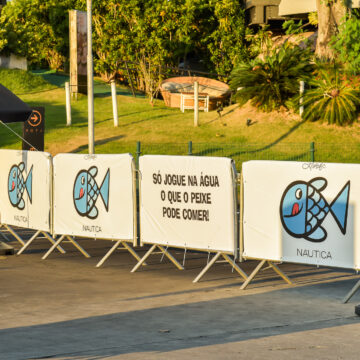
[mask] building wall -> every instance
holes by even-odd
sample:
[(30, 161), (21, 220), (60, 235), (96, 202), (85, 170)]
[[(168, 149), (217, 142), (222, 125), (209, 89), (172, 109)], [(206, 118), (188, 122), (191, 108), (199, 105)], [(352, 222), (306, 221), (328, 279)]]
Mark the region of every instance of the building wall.
[[(308, 12), (313, 12), (317, 10), (316, 5), (316, 0), (300, 0), (302, 1), (296, 0), (297, 1), (291, 0), (281, 0), (281, 2), (279, 6), (279, 15), (282, 16), (289, 16), (310, 13)], [(360, 6), (360, 0), (353, 0), (352, 3), (352, 7), (355, 8), (359, 8)]]
[(15, 69), (27, 70), (27, 62), (26, 58), (16, 56), (12, 54), (9, 56), (0, 55), (0, 68)]
[(251, 25), (263, 24), (273, 20), (280, 20), (281, 18), (278, 13), (278, 7), (281, 0), (246, 0), (246, 6), (247, 22)]

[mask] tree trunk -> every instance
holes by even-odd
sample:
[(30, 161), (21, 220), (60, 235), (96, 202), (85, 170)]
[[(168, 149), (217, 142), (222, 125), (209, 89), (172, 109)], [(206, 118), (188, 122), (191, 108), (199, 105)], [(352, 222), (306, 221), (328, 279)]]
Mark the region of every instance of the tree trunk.
[(317, 41), (316, 54), (319, 58), (323, 58), (329, 60), (334, 58), (334, 54), (329, 44), (332, 37), (338, 33), (338, 28), (343, 20), (344, 22), (347, 11), (348, 11), (347, 0), (317, 0), (318, 22), (318, 37)]

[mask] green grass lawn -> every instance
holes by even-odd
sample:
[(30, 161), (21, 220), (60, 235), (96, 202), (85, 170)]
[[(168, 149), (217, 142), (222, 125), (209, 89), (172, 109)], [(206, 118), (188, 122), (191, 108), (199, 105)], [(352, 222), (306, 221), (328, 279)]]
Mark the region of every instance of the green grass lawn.
[(31, 72), (20, 70), (0, 69), (0, 83), (12, 91), (17, 94), (21, 94), (49, 90), (57, 87), (56, 85), (52, 84), (45, 79), (41, 76), (37, 76)]
[[(226, 156), (234, 158), (238, 163), (251, 159), (297, 160), (306, 161), (310, 160), (310, 143), (315, 141), (315, 161), (352, 162), (360, 163), (360, 127), (357, 123), (350, 127), (342, 128), (316, 123), (302, 122), (298, 115), (279, 112), (264, 114), (249, 106), (240, 109), (235, 105), (224, 109), (222, 117), (218, 116), (217, 112), (200, 113), (200, 127), (193, 127), (193, 114), (190, 110), (182, 114), (179, 109), (166, 108), (161, 100), (157, 100), (154, 106), (150, 105), (148, 99), (141, 97), (133, 98), (130, 91), (124, 87), (118, 87), (118, 101), (119, 127), (113, 127), (111, 95), (109, 85), (97, 81), (98, 91), (95, 97), (95, 149), (97, 153), (115, 153), (130, 152), (135, 155), (137, 141), (141, 142), (142, 153), (177, 154), (188, 154), (188, 142), (193, 141), (193, 155)], [(32, 87), (20, 83), (19, 74), (15, 72), (14, 81), (8, 81), (12, 77), (7, 73), (7, 82), (2, 82), (5, 78), (0, 70), (0, 82), (9, 87), (31, 106), (45, 106), (46, 117), (45, 149), (54, 155), (60, 152), (87, 152), (87, 97), (79, 94), (78, 101), (72, 100), (72, 127), (66, 127), (65, 102), (65, 90), (61, 87), (66, 78), (62, 75), (48, 73), (32, 75), (25, 83), (32, 82)], [(21, 141), (0, 125), (0, 148), (21, 149)], [(19, 133), (23, 131), (20, 124), (11, 124), (12, 128)], [(252, 126), (245, 125), (247, 118), (252, 120)], [(40, 92), (33, 94), (33, 88)]]

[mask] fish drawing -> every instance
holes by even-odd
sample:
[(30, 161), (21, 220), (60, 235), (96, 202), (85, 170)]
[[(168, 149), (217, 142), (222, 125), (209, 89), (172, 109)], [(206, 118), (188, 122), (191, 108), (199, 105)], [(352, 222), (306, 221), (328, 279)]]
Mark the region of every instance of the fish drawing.
[(99, 187), (95, 179), (99, 169), (95, 166), (91, 166), (88, 170), (84, 170), (79, 171), (75, 179), (73, 193), (74, 204), (77, 211), (79, 215), (89, 217), (87, 218), (93, 219), (97, 218), (99, 212), (95, 204), (100, 194), (100, 196), (106, 209), (108, 212), (109, 200), (109, 189), (110, 169), (108, 169), (102, 182), (101, 186)]
[(8, 193), (10, 202), (12, 206), (22, 210), (25, 208), (25, 202), (23, 198), (25, 188), (31, 204), (32, 202), (32, 171), (33, 167), (32, 165), (28, 174), (26, 180), (24, 180), (24, 175), (25, 165), (23, 161), (17, 165), (13, 165), (10, 170), (8, 178)]
[(312, 242), (321, 242), (327, 239), (327, 233), (322, 224), (327, 215), (331, 213), (342, 233), (346, 234), (347, 219), (350, 189), (350, 181), (347, 182), (330, 205), (321, 193), (327, 186), (327, 180), (321, 177), (317, 177), (308, 182), (300, 181), (296, 181), (290, 184), (285, 190), (282, 197), (280, 207), (280, 215), (282, 224), (287, 233), (296, 238), (303, 238)]

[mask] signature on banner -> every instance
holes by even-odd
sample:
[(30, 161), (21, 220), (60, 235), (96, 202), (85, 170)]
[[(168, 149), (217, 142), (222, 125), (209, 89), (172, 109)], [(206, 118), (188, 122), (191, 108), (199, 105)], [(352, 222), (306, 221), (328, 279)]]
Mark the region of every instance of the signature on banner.
[(321, 171), (326, 168), (326, 164), (324, 163), (307, 162), (302, 164), (302, 168), (305, 170), (310, 170), (310, 171), (314, 170), (318, 170)]

